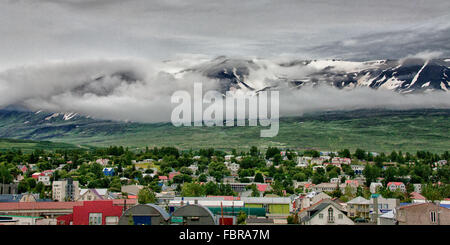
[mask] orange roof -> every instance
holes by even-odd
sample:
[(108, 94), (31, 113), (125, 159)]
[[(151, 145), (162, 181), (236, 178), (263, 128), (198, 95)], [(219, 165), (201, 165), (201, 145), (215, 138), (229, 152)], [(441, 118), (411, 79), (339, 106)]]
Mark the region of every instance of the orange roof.
[(71, 209), (75, 206), (82, 206), (84, 202), (12, 202), (8, 203), (0, 203), (0, 211), (17, 210), (37, 210), (56, 209)]

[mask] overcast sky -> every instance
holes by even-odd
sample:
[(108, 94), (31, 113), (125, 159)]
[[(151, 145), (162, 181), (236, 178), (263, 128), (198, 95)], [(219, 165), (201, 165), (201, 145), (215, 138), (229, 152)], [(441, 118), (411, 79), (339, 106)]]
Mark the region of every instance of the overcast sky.
[(388, 58), (398, 58), (424, 51), (438, 51), (444, 56), (450, 56), (450, 0), (380, 0), (343, 0), (277, 1), (229, 0), (225, 1), (199, 0), (191, 1), (103, 0), (6, 0), (0, 2), (0, 69), (10, 68), (14, 66), (57, 60), (75, 60), (97, 58), (139, 58), (163, 60), (172, 59), (179, 55), (200, 54), (210, 56), (224, 55), (235, 56), (255, 56), (264, 58), (283, 55), (301, 58), (340, 58), (360, 60)]

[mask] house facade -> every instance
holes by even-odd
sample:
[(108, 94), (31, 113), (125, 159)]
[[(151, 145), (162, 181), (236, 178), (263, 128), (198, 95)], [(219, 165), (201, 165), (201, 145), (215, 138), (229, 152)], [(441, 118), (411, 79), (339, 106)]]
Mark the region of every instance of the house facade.
[(398, 208), (397, 215), (397, 219), (398, 225), (450, 225), (450, 209), (436, 205), (435, 203), (428, 202), (426, 203), (412, 204)]
[(389, 182), (387, 185), (387, 187), (390, 191), (395, 192), (393, 191), (400, 190), (402, 192), (406, 192), (406, 187), (404, 183), (400, 182)]
[(58, 181), (54, 181), (52, 184), (52, 199), (58, 201), (62, 202), (63, 201), (74, 201), (78, 199), (80, 195), (79, 182), (77, 181), (73, 181), (72, 179), (68, 179), (66, 180)]
[(354, 225), (354, 223), (351, 219), (347, 217), (346, 213), (339, 207), (339, 205), (328, 199), (322, 201), (311, 207), (303, 211), (300, 216), (300, 223), (303, 225)]

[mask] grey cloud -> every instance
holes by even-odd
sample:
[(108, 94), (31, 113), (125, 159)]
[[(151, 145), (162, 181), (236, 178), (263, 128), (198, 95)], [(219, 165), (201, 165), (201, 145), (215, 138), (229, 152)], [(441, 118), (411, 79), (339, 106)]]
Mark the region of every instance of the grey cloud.
[[(197, 56), (191, 60), (185, 57), (184, 59), (164, 62), (157, 62), (139, 59), (119, 60), (92, 60), (72, 62), (58, 62), (12, 69), (0, 73), (0, 107), (12, 105), (18, 105), (33, 110), (44, 110), (56, 112), (75, 112), (101, 119), (128, 120), (140, 122), (166, 122), (170, 120), (172, 110), (176, 105), (170, 103), (173, 92), (180, 90), (186, 91), (192, 95), (195, 82), (201, 82), (203, 86), (203, 91), (220, 90), (221, 84), (219, 80), (207, 78), (201, 70), (190, 72), (179, 72), (202, 63)], [(304, 86), (299, 90), (290, 88), (286, 83), (280, 83), (278, 89), (280, 93), (280, 111), (282, 116), (298, 115), (312, 111), (376, 108), (410, 109), (415, 108), (450, 108), (450, 93), (444, 93), (401, 95), (392, 91), (376, 90), (365, 88), (357, 88), (350, 90), (341, 90), (325, 86), (315, 87)], [(293, 76), (301, 76), (315, 71), (310, 68), (301, 69), (276, 67), (274, 61), (258, 61), (258, 65), (280, 70), (274, 73), (280, 72)], [(259, 89), (265, 87), (264, 80), (273, 76), (265, 69), (250, 69), (248, 78), (252, 85)]]
[[(448, 28), (438, 32), (424, 32), (420, 30), (411, 30), (411, 38), (399, 43), (396, 38), (405, 36), (403, 30), (422, 24), (432, 25), (438, 19), (448, 22), (448, 11), (450, 2), (443, 0), (422, 1), (418, 0), (380, 1), (359, 0), (325, 1), (240, 1), (236, 0), (224, 1), (199, 0), (195, 1), (157, 1), (135, 0), (126, 1), (110, 0), (65, 0), (61, 1), (51, 0), (40, 1), (30, 0), (0, 2), (0, 70), (18, 65), (54, 60), (76, 60), (88, 58), (123, 58), (136, 57), (152, 59), (162, 59), (171, 58), (182, 53), (193, 53), (211, 55), (241, 55), (266, 57), (284, 54), (306, 57), (310, 54), (322, 57), (340, 56), (365, 59), (374, 56), (376, 50), (380, 49), (379, 56), (388, 56), (382, 58), (391, 58), (392, 50), (404, 54), (409, 48), (415, 52), (438, 49), (448, 50)], [(368, 44), (360, 46), (347, 45), (350, 38)], [(387, 42), (369, 44), (374, 38), (386, 37)]]

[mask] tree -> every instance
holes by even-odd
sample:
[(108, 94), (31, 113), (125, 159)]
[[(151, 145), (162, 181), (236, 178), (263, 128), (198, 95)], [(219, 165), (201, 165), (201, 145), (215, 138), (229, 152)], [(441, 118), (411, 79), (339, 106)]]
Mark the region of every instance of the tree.
[(434, 186), (431, 184), (427, 184), (423, 186), (422, 191), (422, 195), (428, 199), (428, 200), (433, 201), (442, 199), (442, 196), (440, 192), (439, 191), (438, 187)]
[(0, 183), (8, 184), (12, 182), (13, 181), (13, 177), (7, 167), (2, 164), (0, 167)]
[(256, 173), (254, 180), (254, 182), (263, 183), (264, 183), (264, 178), (262, 174), (260, 173)]
[(278, 148), (274, 147), (268, 147), (268, 149), (267, 149), (265, 158), (267, 159), (271, 158), (275, 155), (280, 153), (280, 150)]
[(287, 223), (290, 224), (298, 224), (298, 213), (296, 212), (295, 214), (291, 215), (290, 214), (287, 218)]
[(349, 150), (348, 149), (344, 149), (343, 151), (338, 152), (338, 155), (341, 157), (347, 158), (351, 158), (351, 154)]
[(219, 195), (220, 190), (219, 189), (218, 185), (213, 182), (209, 181), (211, 182), (206, 183), (205, 188), (205, 194), (208, 195)]
[(247, 214), (243, 211), (241, 210), (239, 213), (237, 221), (238, 224), (242, 225), (246, 224)]
[(366, 179), (366, 185), (369, 186), (370, 186), (371, 183), (376, 181), (376, 180), (380, 175), (381, 170), (376, 166), (374, 166), (369, 164), (368, 163), (363, 171), (363, 174)]
[(198, 183), (192, 182), (194, 183), (184, 183), (181, 192), (182, 192), (182, 196), (187, 197), (193, 197), (204, 196), (205, 192), (203, 186)]
[(364, 150), (357, 148), (354, 154), (354, 156), (359, 160), (364, 160), (368, 157), (366, 157), (366, 152)]
[(250, 155), (255, 157), (259, 155), (259, 152), (256, 146), (252, 146), (250, 149)]
[(140, 204), (155, 203), (157, 202), (156, 197), (154, 192), (148, 188), (144, 188), (140, 190), (138, 194), (138, 201)]
[(256, 184), (253, 184), (247, 187), (247, 188), (251, 189), (252, 193), (251, 194), (252, 197), (260, 197), (260, 193), (258, 189), (257, 188)]
[(206, 182), (207, 180), (207, 176), (204, 174), (200, 174), (198, 178), (198, 181), (201, 182)]

